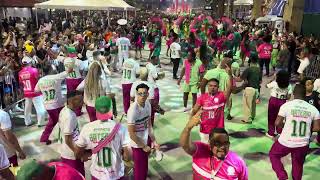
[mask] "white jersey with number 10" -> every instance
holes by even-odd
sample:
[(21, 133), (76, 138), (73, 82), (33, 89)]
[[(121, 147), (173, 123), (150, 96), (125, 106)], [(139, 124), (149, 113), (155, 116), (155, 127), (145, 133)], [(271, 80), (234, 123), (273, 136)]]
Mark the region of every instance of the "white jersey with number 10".
[(293, 148), (307, 146), (310, 141), (312, 121), (320, 119), (319, 111), (315, 107), (311, 105), (307, 102), (303, 100), (296, 99), (286, 103), (282, 105), (279, 111), (278, 115), (285, 118), (285, 124), (281, 134), (278, 140), (280, 144), (281, 144), (287, 147)]
[[(92, 162), (90, 170), (91, 171), (91, 175), (97, 178), (101, 179), (116, 180), (121, 178), (124, 174), (124, 165), (122, 159), (121, 151), (123, 147), (129, 146), (130, 141), (127, 129), (122, 125), (118, 131), (113, 139), (108, 145), (104, 147), (96, 154), (92, 154)], [(76, 144), (81, 147), (85, 147), (85, 149), (94, 149), (98, 144), (100, 140), (104, 138), (111, 133), (117, 122), (111, 120), (105, 121), (97, 120), (84, 125), (84, 126), (79, 136), (79, 138)]]
[(63, 106), (64, 104), (64, 99), (63, 101), (61, 90), (62, 90), (61, 85), (62, 81), (68, 76), (67, 72), (61, 72), (63, 73), (52, 75), (48, 75), (41, 78), (38, 82), (35, 88), (36, 91), (41, 91), (43, 95), (44, 99), (44, 104), (47, 110), (49, 110), (59, 108)]
[(134, 59), (128, 58), (130, 59), (126, 59), (123, 64), (123, 71), (122, 80), (122, 84), (130, 84), (136, 81), (136, 75), (139, 74), (140, 68), (138, 61), (137, 63)]

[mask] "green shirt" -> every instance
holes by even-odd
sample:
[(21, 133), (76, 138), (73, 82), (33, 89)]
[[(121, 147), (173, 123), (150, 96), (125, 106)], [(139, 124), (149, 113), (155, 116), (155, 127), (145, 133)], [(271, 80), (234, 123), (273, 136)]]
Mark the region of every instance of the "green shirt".
[[(195, 62), (192, 66), (191, 64), (191, 69), (190, 78), (189, 85), (195, 85), (199, 82), (200, 78), (201, 67), (202, 63), (201, 60), (197, 59), (196, 60)], [(185, 68), (185, 64), (184, 62), (184, 66)], [(187, 61), (186, 59), (185, 61)]]
[(217, 68), (207, 71), (207, 72), (204, 77), (207, 80), (209, 80), (213, 78), (217, 79), (219, 82), (219, 90), (221, 91), (225, 91), (227, 88), (227, 86), (230, 80), (229, 78), (230, 78), (228, 73), (225, 70), (218, 67)]
[(259, 89), (260, 87), (260, 82), (262, 79), (260, 71), (260, 69), (257, 65), (255, 66), (256, 65), (251, 65), (251, 66), (244, 70), (243, 74), (242, 72), (241, 78), (242, 80), (246, 80), (248, 83), (247, 87), (252, 87), (256, 89)]

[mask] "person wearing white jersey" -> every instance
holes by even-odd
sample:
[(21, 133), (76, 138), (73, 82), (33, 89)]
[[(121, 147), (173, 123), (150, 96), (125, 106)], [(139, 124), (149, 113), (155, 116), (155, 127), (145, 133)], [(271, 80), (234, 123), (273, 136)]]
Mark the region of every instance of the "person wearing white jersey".
[(75, 151), (75, 143), (78, 139), (78, 137), (80, 133), (78, 122), (75, 112), (79, 107), (82, 107), (83, 103), (83, 99), (82, 92), (78, 91), (72, 91), (67, 94), (67, 106), (64, 107), (61, 111), (59, 115), (59, 121), (60, 135), (59, 140), (61, 144), (60, 148), (61, 162), (67, 164), (75, 169), (79, 172), (85, 177), (84, 164), (80, 159), (76, 157), (74, 153)]
[(121, 37), (116, 40), (116, 45), (118, 48), (118, 59), (119, 57), (118, 65), (118, 69), (122, 69), (123, 61), (127, 59), (128, 59), (129, 55), (129, 49), (131, 45), (130, 40), (126, 37), (124, 36), (126, 36), (124, 30), (121, 34)]
[[(101, 55), (102, 54), (98, 51), (97, 51), (93, 53), (93, 56), (94, 60), (89, 66), (89, 70), (85, 80), (83, 80), (77, 88), (77, 90), (84, 91), (84, 101), (86, 105), (86, 109), (88, 113), (91, 122), (96, 120), (96, 112), (94, 107), (95, 101), (95, 99), (101, 96), (108, 96), (112, 98), (113, 104), (113, 106), (116, 106), (115, 100), (114, 93), (111, 92), (111, 81), (110, 77), (111, 73), (107, 67), (107, 63), (105, 57)], [(117, 114), (116, 107), (113, 107), (114, 115), (116, 116)]]
[(6, 180), (13, 180), (15, 179), (13, 174), (12, 173), (9, 168), (10, 166), (7, 155), (6, 154), (5, 150), (2, 144), (0, 144), (0, 179), (4, 178)]
[(151, 56), (151, 62), (148, 62), (146, 66), (146, 67), (148, 70), (148, 81), (150, 85), (151, 85), (154, 90), (154, 96), (152, 106), (152, 110), (151, 117), (152, 127), (154, 123), (155, 114), (156, 112), (160, 112), (162, 115), (164, 112), (159, 105), (160, 98), (159, 95), (159, 89), (156, 83), (156, 80), (159, 78), (156, 66), (158, 62), (157, 58), (153, 56), (152, 58)]
[[(80, 73), (80, 69), (82, 69), (83, 65), (82, 66), (82, 61), (78, 59), (74, 58), (72, 58), (68, 57), (64, 59), (64, 63), (65, 69), (73, 68), (72, 69), (74, 70), (70, 73), (68, 73), (68, 77), (66, 78), (67, 92), (67, 93), (75, 90), (82, 81), (82, 77)], [(76, 110), (76, 115), (79, 116), (82, 114), (81, 109), (83, 107), (78, 107), (80, 108)]]
[(122, 79), (122, 83), (123, 101), (124, 112), (126, 115), (130, 105), (130, 92), (132, 85), (136, 80), (137, 76), (139, 75), (140, 67), (139, 63), (133, 59), (134, 55), (132, 50), (130, 53), (130, 58), (126, 59), (123, 64)]
[(97, 120), (89, 123), (85, 125), (82, 129), (77, 142), (76, 143), (76, 153), (78, 157), (85, 157), (90, 156), (88, 150), (93, 152), (92, 155), (92, 163), (90, 169), (91, 174), (93, 180), (101, 179), (116, 180), (124, 178), (124, 165), (123, 160), (128, 160), (129, 156), (129, 145), (130, 141), (127, 129), (122, 125), (112, 120), (112, 99), (106, 96), (102, 96), (97, 98), (95, 102), (95, 106), (97, 114)]
[(76, 90), (77, 86), (82, 82), (82, 77), (80, 73), (80, 69), (82, 68), (82, 61), (78, 59), (74, 58), (73, 58), (68, 57), (64, 59), (64, 63), (65, 69), (67, 69), (72, 68), (73, 70), (72, 72), (68, 73), (68, 77), (66, 78), (67, 92), (70, 92)]
[(320, 117), (319, 112), (315, 107), (304, 100), (306, 91), (305, 86), (301, 84), (297, 84), (294, 89), (293, 95), (295, 99), (286, 103), (281, 106), (275, 123), (276, 127), (283, 128), (279, 138), (273, 145), (269, 153), (270, 160), (272, 164), (272, 167), (276, 174), (279, 180), (284, 180), (288, 179), (288, 175), (281, 161), (281, 158), (291, 153), (292, 165), (292, 178), (295, 180), (301, 180), (303, 173), (303, 166), (305, 158), (308, 153), (311, 133), (316, 131), (320, 131)]
[(171, 62), (173, 63), (173, 79), (178, 79), (177, 74), (179, 66), (179, 64), (181, 60), (181, 47), (179, 43), (179, 39), (177, 34), (174, 34), (173, 37), (174, 42), (170, 45)]
[[(19, 156), (21, 159), (25, 159), (26, 157), (25, 153), (20, 146), (18, 140), (16, 136), (12, 130), (12, 125), (11, 120), (9, 114), (1, 109), (0, 110), (0, 144), (3, 144), (4, 147), (10, 163), (13, 167), (17, 167), (18, 165), (18, 156)], [(16, 151), (17, 152), (19, 153), (17, 157)]]
[[(144, 180), (147, 178), (148, 168), (148, 154), (152, 151), (151, 146), (151, 142), (157, 150), (159, 146), (156, 142), (151, 123), (151, 105), (147, 99), (149, 94), (148, 93), (149, 87), (145, 84), (141, 84), (136, 87), (137, 97), (136, 101), (130, 105), (127, 116), (128, 129), (130, 138), (131, 139), (130, 144), (132, 148), (133, 157), (134, 165), (134, 180)], [(148, 142), (148, 137), (151, 141)]]
[(44, 73), (49, 75), (47, 75), (41, 78), (40, 79), (36, 85), (35, 90), (36, 92), (40, 92), (42, 93), (44, 97), (44, 101), (43, 102), (49, 116), (48, 122), (40, 138), (40, 142), (43, 142), (47, 144), (47, 145), (51, 144), (49, 137), (53, 129), (58, 122), (59, 118), (59, 114), (62, 109), (64, 106), (64, 102), (65, 102), (62, 96), (62, 90), (61, 85), (63, 80), (67, 77), (69, 73), (73, 72), (73, 68), (69, 68), (68, 70), (58, 74), (54, 74), (57, 72), (53, 70), (52, 66), (48, 66), (43, 69)]
[(109, 90), (109, 89), (106, 82), (105, 84), (102, 78), (101, 79), (102, 70), (98, 62), (94, 61), (90, 66), (88, 73), (85, 80), (83, 80), (81, 84), (78, 86), (77, 90), (84, 90), (84, 103), (86, 104), (86, 108), (91, 122), (96, 120), (96, 112), (94, 107), (95, 101), (98, 97), (103, 96), (105, 96)]

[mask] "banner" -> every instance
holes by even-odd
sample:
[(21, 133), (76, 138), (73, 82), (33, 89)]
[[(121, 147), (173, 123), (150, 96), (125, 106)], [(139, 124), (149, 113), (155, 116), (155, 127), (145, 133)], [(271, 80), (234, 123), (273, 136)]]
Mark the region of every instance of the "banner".
[(287, 0), (277, 0), (277, 1), (271, 9), (269, 13), (267, 14), (271, 15), (274, 15), (282, 17), (283, 15), (285, 5)]

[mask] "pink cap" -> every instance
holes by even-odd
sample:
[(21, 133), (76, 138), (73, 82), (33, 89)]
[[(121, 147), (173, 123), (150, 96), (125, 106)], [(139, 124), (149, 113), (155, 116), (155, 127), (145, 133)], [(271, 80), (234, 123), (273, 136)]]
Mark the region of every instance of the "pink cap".
[(113, 114), (110, 110), (110, 112), (102, 114), (103, 113), (96, 112), (96, 116), (98, 120), (108, 120), (112, 118), (113, 116)]

